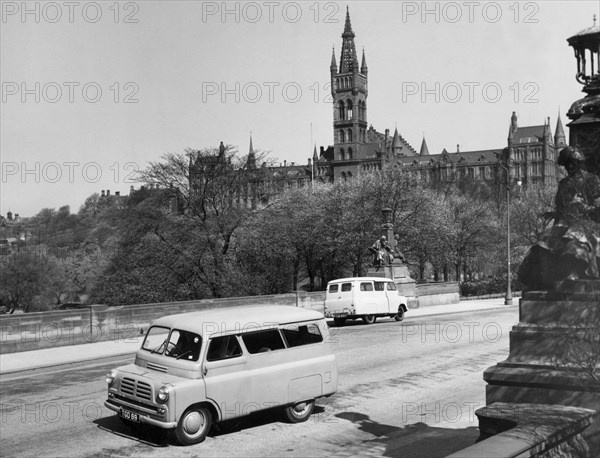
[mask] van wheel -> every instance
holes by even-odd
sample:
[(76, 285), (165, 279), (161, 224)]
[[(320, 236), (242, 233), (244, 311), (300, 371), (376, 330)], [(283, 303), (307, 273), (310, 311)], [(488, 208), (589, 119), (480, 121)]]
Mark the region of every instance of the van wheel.
[(334, 322), (335, 326), (343, 326), (345, 324), (346, 318), (334, 318)]
[(178, 441), (183, 445), (191, 445), (199, 443), (204, 440), (210, 429), (212, 422), (212, 415), (209, 409), (205, 407), (191, 407), (183, 414), (179, 421), (175, 430), (175, 434)]
[(362, 318), (364, 323), (367, 324), (371, 324), (375, 323), (376, 319), (376, 316), (371, 314), (372, 315), (364, 315)]
[(404, 309), (400, 306), (398, 310), (398, 312), (394, 317), (395, 321), (403, 321), (404, 319), (405, 314)]
[(308, 420), (313, 411), (315, 403), (313, 399), (309, 401), (302, 402), (286, 407), (285, 410), (285, 414), (287, 419), (292, 423), (299, 423)]

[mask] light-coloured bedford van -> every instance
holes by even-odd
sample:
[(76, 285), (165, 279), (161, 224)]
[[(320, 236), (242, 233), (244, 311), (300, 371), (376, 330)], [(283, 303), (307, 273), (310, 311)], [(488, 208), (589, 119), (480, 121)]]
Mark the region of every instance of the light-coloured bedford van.
[(249, 306), (215, 309), (168, 316), (154, 321), (148, 330), (134, 363), (114, 369), (107, 374), (108, 394), (105, 406), (116, 412), (124, 423), (130, 426), (140, 423), (173, 430), (178, 441), (186, 446), (203, 441), (213, 423), (238, 417), (260, 410), (282, 406), (289, 421), (298, 422), (307, 420), (313, 411), (315, 399), (334, 394), (337, 389), (337, 369), (335, 356), (332, 352), (327, 324), (323, 315), (317, 311), (285, 306)]
[(335, 324), (339, 326), (343, 325), (347, 319), (353, 319), (362, 318), (365, 324), (371, 324), (375, 322), (377, 317), (391, 317), (398, 321), (402, 321), (407, 310), (407, 298), (399, 294), (396, 284), (390, 279), (375, 277), (354, 277), (334, 280), (328, 283), (325, 302), (325, 316), (334, 319)]

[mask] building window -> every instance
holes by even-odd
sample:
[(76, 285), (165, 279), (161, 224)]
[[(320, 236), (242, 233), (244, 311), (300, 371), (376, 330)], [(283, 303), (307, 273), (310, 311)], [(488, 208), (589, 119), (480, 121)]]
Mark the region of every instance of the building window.
[(345, 120), (346, 110), (345, 111), (345, 106), (343, 101), (339, 101), (338, 107), (339, 113), (338, 112), (339, 120)]
[(353, 140), (352, 130), (350, 129), (348, 129), (347, 138), (348, 138), (348, 142), (352, 142)]

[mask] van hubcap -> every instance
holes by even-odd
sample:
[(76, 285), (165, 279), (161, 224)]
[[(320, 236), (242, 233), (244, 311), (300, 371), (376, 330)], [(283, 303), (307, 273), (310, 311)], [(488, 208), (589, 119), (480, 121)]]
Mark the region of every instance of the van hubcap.
[(300, 403), (294, 406), (294, 410), (298, 413), (301, 413), (306, 409), (307, 405), (306, 403)]
[(183, 428), (187, 434), (191, 434), (192, 435), (198, 433), (204, 425), (204, 419), (202, 415), (198, 412), (190, 412), (186, 417), (184, 421)]

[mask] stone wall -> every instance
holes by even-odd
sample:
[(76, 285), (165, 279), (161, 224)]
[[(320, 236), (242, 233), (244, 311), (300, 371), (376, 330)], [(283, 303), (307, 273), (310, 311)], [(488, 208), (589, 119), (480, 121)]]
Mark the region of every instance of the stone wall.
[(253, 305), (279, 305), (296, 306), (323, 311), (324, 292), (311, 293), (300, 292), (290, 294), (190, 301), (110, 307), (102, 305), (91, 305), (84, 309), (9, 315), (0, 315), (0, 353), (9, 353), (61, 346), (112, 340), (117, 341), (131, 339), (138, 336), (154, 320), (162, 316), (213, 308)]
[(441, 282), (437, 283), (424, 283), (416, 285), (417, 307), (415, 308), (459, 303), (459, 287), (458, 282)]
[(509, 403), (495, 403), (475, 411), (479, 421), (480, 441), (473, 445), (451, 455), (446, 458), (478, 458), (485, 457), (508, 458), (518, 457), (563, 458), (592, 458), (597, 456), (584, 438), (584, 432), (592, 422), (593, 410), (556, 405)]
[[(276, 295), (188, 301), (109, 307), (102, 305), (90, 305), (83, 309), (8, 315), (0, 315), (0, 353), (9, 353), (61, 346), (112, 340), (119, 341), (136, 338), (144, 331), (153, 320), (162, 316), (212, 308), (263, 304), (297, 306), (324, 312), (325, 292), (300, 292)], [(426, 306), (458, 303), (458, 284), (429, 283), (416, 286), (418, 298), (409, 302), (408, 307), (412, 309)]]

